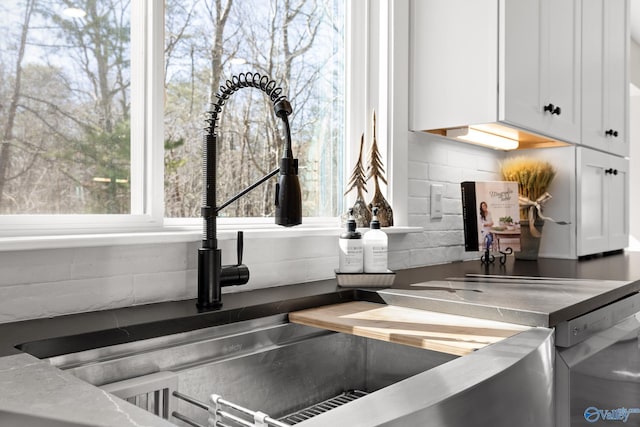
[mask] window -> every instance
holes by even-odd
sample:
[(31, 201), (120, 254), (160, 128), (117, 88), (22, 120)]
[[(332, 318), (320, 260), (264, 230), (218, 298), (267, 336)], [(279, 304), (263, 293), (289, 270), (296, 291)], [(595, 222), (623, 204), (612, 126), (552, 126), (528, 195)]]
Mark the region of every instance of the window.
[(131, 198), (130, 127), (131, 96), (130, 91), (130, 12), (128, 0), (118, 0), (77, 2), (78, 8), (69, 7), (70, 2), (59, 0), (24, 0), (20, 2), (3, 2), (0, 11), (5, 18), (0, 25), (3, 35), (0, 42), (0, 214), (132, 214)]
[[(332, 217), (343, 211), (345, 148), (345, 12), (349, 3), (343, 0), (165, 0), (165, 4), (153, 1), (107, 0), (97, 2), (89, 0), (22, 0), (0, 3), (2, 36), (0, 40), (0, 236), (128, 230), (162, 227), (162, 217), (199, 217), (201, 190), (201, 131), (215, 82), (242, 72), (255, 71), (271, 76), (284, 90), (295, 109), (291, 119), (295, 156), (299, 158), (305, 216)], [(252, 182), (277, 166), (281, 148), (274, 143), (281, 129), (264, 94), (254, 88), (236, 92), (227, 105), (219, 123), (219, 202)], [(226, 216), (272, 216), (274, 187), (271, 181), (221, 212)]]
[[(166, 98), (164, 119), (165, 139), (165, 215), (169, 217), (198, 217), (201, 205), (201, 145), (204, 114), (219, 87), (227, 79), (244, 72), (255, 72), (271, 77), (285, 91), (294, 109), (291, 120), (294, 155), (299, 158), (304, 216), (337, 216), (342, 209), (344, 122), (344, 0), (312, 0), (300, 1), (278, 0), (165, 0), (165, 84)], [(280, 120), (274, 118), (272, 105), (267, 96), (255, 88), (237, 91), (229, 100), (219, 122), (217, 155), (218, 159), (217, 194), (220, 203), (276, 168), (282, 155)], [(244, 217), (273, 216), (274, 184), (271, 180), (220, 212), (221, 216)]]

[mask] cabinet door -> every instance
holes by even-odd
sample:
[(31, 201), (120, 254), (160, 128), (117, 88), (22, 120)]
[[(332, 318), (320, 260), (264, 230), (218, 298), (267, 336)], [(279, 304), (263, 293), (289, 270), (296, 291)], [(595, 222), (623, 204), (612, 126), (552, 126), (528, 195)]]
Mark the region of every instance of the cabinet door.
[(604, 15), (604, 62), (603, 66), (604, 74), (604, 89), (605, 99), (603, 104), (606, 108), (604, 112), (604, 132), (608, 142), (607, 151), (618, 155), (625, 156), (629, 155), (628, 130), (629, 87), (628, 80), (627, 53), (629, 40), (628, 17), (629, 0), (602, 0), (605, 4)]
[(577, 0), (504, 0), (500, 3), (502, 13), (501, 20), (504, 30), (501, 35), (503, 70), (500, 81), (504, 83), (503, 105), (499, 114), (506, 122), (536, 131), (568, 142), (578, 142), (580, 134), (580, 84), (579, 61), (580, 35), (576, 14), (579, 7)]
[(577, 235), (578, 256), (586, 255), (622, 249), (628, 246), (629, 215), (628, 210), (629, 185), (628, 172), (628, 159), (584, 148), (577, 148), (577, 192), (579, 209), (577, 213)]
[(579, 208), (577, 212), (577, 248), (579, 256), (603, 252), (607, 250), (608, 240), (607, 232), (606, 181), (607, 176), (605, 175), (606, 163), (605, 154), (591, 150), (578, 148), (577, 153), (577, 195)]
[(628, 93), (626, 57), (628, 35), (627, 14), (628, 0), (582, 0), (582, 55), (581, 59), (582, 81), (582, 144), (623, 156), (628, 154), (628, 137), (627, 133), (628, 113)]
[(605, 100), (603, 59), (604, 61), (604, 12), (605, 0), (582, 0), (582, 17), (581, 21), (583, 29), (582, 40), (581, 70), (582, 74), (582, 106), (581, 110), (582, 118), (582, 131), (581, 144), (606, 151), (607, 142), (604, 133), (604, 106)]
[(417, 131), (481, 123), (497, 121), (498, 99), (496, 93), (498, 58), (497, 46), (498, 32), (498, 10), (496, 0), (411, 0), (410, 5), (411, 14), (410, 21), (410, 114), (410, 129)]
[(629, 164), (628, 160), (620, 157), (613, 156), (609, 156), (609, 166), (605, 171), (607, 184), (608, 230), (608, 241), (607, 250), (609, 251), (627, 248), (629, 241), (629, 181), (628, 172)]

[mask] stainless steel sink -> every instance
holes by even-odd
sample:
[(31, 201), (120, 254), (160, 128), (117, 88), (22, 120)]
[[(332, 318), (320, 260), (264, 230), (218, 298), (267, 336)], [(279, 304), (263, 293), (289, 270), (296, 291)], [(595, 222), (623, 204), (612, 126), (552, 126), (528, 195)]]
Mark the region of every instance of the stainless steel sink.
[(176, 411), (203, 425), (207, 422), (207, 412), (172, 396), (175, 391), (206, 403), (212, 393), (241, 406), (266, 413), (275, 418), (279, 418), (352, 390), (371, 393), (456, 358), (451, 355), (288, 323), (285, 314), (270, 317), (60, 356), (49, 359), (52, 364), (94, 385), (102, 387), (179, 425), (186, 425), (171, 415)]

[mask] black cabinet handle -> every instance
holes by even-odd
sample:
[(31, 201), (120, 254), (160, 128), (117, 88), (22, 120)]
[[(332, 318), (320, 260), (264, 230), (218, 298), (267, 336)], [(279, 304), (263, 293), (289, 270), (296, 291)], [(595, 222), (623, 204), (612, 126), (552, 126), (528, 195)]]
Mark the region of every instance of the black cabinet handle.
[(614, 129), (610, 129), (605, 132), (605, 135), (609, 136), (618, 137), (618, 131), (612, 130)]
[(617, 169), (609, 168), (604, 171), (606, 175), (607, 174), (611, 174), (616, 175), (618, 174), (618, 170)]
[(549, 112), (553, 115), (560, 115), (561, 113), (561, 109), (559, 106), (555, 106), (555, 105), (551, 103), (549, 104), (544, 106), (543, 109), (544, 112)]

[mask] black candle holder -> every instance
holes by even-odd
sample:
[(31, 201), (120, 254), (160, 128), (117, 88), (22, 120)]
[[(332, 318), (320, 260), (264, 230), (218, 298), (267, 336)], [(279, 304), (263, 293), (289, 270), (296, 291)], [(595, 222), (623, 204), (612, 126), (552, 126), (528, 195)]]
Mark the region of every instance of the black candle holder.
[[(484, 254), (480, 256), (481, 265), (485, 265), (487, 266), (495, 262), (496, 256), (492, 253), (490, 249), (493, 243), (493, 235), (489, 233), (485, 236), (484, 243)], [(499, 263), (504, 266), (506, 263), (507, 256), (513, 254), (513, 249), (510, 247), (506, 247), (504, 251), (498, 251), (499, 255)]]

